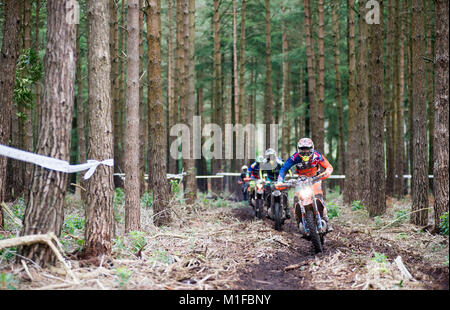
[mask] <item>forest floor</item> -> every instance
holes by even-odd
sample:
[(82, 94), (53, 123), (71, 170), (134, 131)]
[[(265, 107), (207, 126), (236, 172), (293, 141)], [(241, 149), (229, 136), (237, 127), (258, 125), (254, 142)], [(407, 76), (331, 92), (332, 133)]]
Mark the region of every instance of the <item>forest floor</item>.
[[(325, 252), (314, 256), (311, 243), (299, 237), (293, 216), (285, 223), (281, 232), (274, 230), (272, 220), (254, 220), (252, 209), (244, 202), (233, 202), (223, 199), (209, 200), (202, 194), (195, 205), (189, 207), (174, 201), (172, 209), (172, 222), (168, 227), (157, 228), (151, 222), (152, 210), (143, 203), (142, 212), (142, 231), (123, 234), (123, 197), (116, 191), (115, 216), (118, 222), (112, 257), (104, 258), (94, 263), (78, 260), (75, 255), (83, 243), (84, 212), (81, 202), (75, 195), (68, 195), (66, 202), (66, 216), (60, 241), (75, 278), (69, 277), (60, 264), (43, 268), (32, 263), (14, 265), (15, 249), (3, 250), (0, 254), (0, 289), (32, 290), (37, 289), (77, 289), (112, 290), (121, 289), (144, 290), (231, 290), (403, 290), (449, 290), (449, 254), (448, 236), (434, 235), (408, 223), (410, 200), (406, 198), (400, 201), (389, 199), (387, 213), (381, 217), (370, 218), (362, 205), (344, 208), (341, 196), (335, 192), (327, 194), (329, 212), (335, 230), (325, 237)], [(20, 227), (11, 221), (8, 231), (2, 238), (13, 237)], [(395, 261), (399, 256), (411, 277), (401, 270)], [(9, 206), (20, 219), (20, 204)]]

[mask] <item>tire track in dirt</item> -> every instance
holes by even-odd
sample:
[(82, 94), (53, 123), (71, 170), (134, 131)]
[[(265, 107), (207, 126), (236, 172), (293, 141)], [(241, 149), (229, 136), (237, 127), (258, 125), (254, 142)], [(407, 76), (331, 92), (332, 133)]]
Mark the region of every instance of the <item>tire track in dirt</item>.
[[(273, 220), (265, 219), (263, 223), (274, 230), (272, 235), (279, 235), (288, 242), (288, 246), (284, 246), (274, 253), (260, 258), (258, 264), (248, 265), (242, 268), (239, 280), (235, 283), (236, 289), (257, 290), (301, 290), (328, 289), (361, 289), (361, 287), (354, 287), (356, 273), (363, 274), (367, 272), (365, 265), (364, 257), (375, 251), (379, 253), (384, 253), (391, 262), (400, 255), (408, 269), (423, 283), (423, 289), (429, 289), (448, 290), (449, 286), (448, 267), (438, 268), (432, 267), (425, 263), (422, 256), (400, 248), (397, 245), (377, 237), (358, 232), (352, 231), (347, 228), (334, 225), (335, 231), (325, 236), (324, 252), (315, 256), (311, 242), (300, 237), (294, 219), (291, 213), (291, 219), (287, 220), (283, 226), (283, 231), (279, 232), (273, 229)], [(254, 221), (253, 212), (251, 207), (233, 209), (233, 215), (241, 221)], [(345, 260), (349, 267), (336, 274), (332, 266), (327, 266), (326, 263), (332, 261), (336, 263)], [(322, 268), (322, 273), (313, 273), (317, 268)], [(284, 270), (289, 266), (293, 266), (291, 270)], [(324, 265), (316, 266), (323, 261)]]
[[(273, 234), (277, 234), (288, 240), (289, 246), (267, 257), (261, 258), (258, 264), (247, 266), (243, 270), (239, 281), (236, 283), (237, 289), (258, 290), (292, 290), (305, 289), (305, 285), (308, 286), (307, 276), (303, 271), (302, 267), (286, 272), (285, 267), (298, 264), (308, 265), (315, 258), (312, 244), (299, 236), (292, 214), (291, 219), (286, 221), (281, 232), (273, 230)], [(240, 221), (249, 221), (254, 220), (252, 209), (249, 207), (232, 210), (234, 214)], [(268, 219), (264, 219), (265, 224), (273, 229), (273, 221)]]

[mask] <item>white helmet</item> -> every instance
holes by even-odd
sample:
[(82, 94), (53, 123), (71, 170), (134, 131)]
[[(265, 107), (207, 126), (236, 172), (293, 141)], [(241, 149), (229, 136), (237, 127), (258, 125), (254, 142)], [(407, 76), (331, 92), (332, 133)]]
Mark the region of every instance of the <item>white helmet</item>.
[(276, 155), (276, 153), (274, 149), (270, 148), (265, 151), (265, 156), (266, 158), (271, 156), (272, 155)]
[(256, 158), (256, 162), (261, 163), (265, 162), (264, 161), (264, 156), (260, 155)]
[(242, 170), (248, 170), (248, 166), (244, 165), (243, 165), (241, 169)]

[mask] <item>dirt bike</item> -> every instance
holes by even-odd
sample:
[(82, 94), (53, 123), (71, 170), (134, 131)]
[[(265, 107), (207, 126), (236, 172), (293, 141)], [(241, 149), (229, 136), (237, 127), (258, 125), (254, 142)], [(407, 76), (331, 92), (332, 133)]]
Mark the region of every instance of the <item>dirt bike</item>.
[(253, 208), (255, 213), (255, 217), (259, 219), (263, 219), (264, 213), (263, 207), (264, 205), (264, 190), (265, 180), (261, 179), (254, 179), (247, 177), (249, 178), (244, 178), (244, 182), (249, 182), (249, 186), (248, 190), (249, 194), (249, 201)]
[(271, 189), (270, 194), (268, 198), (270, 201), (268, 212), (268, 217), (274, 221), (274, 226), (275, 230), (280, 231), (282, 230), (282, 226), (287, 218), (289, 218), (288, 209), (288, 186), (276, 186), (275, 184), (271, 184)]
[(311, 178), (300, 176), (295, 180), (290, 180), (284, 183), (278, 183), (275, 187), (280, 190), (286, 187), (294, 187), (295, 189), (294, 206), (296, 218), (300, 233), (302, 237), (312, 242), (315, 252), (316, 253), (323, 252), (324, 238), (327, 231), (327, 223), (322, 219), (323, 213), (323, 206), (321, 202), (319, 208), (317, 201), (319, 200), (315, 195), (313, 189), (313, 184), (320, 181), (318, 175)]

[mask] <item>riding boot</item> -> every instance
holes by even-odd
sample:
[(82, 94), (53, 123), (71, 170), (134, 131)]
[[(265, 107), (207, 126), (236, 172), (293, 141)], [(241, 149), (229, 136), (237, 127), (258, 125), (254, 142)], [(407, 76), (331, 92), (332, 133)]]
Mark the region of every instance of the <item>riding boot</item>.
[(330, 220), (329, 222), (328, 216), (327, 216), (323, 217), (323, 218), (327, 224), (327, 231), (325, 232), (330, 232), (334, 231), (334, 230), (332, 226)]
[(285, 209), (286, 219), (290, 219), (291, 218), (290, 214), (289, 209), (287, 206)]

